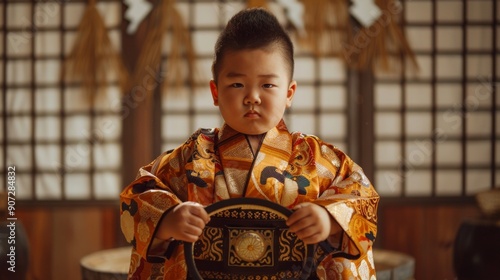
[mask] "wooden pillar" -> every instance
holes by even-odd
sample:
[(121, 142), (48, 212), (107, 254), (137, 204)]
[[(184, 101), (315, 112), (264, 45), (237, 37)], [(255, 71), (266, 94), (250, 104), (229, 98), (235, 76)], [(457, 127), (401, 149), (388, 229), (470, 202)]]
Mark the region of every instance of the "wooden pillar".
[(374, 183), (374, 143), (375, 139), (374, 134), (374, 76), (371, 70), (354, 70), (349, 70), (348, 89), (349, 94), (348, 99), (348, 126), (349, 156), (359, 165), (363, 168), (364, 172), (369, 179)]
[[(150, 162), (154, 157), (153, 153), (154, 149), (153, 144), (153, 97), (146, 89), (151, 81), (155, 78), (153, 71), (149, 71), (151, 76), (140, 79), (132, 80), (129, 90), (124, 93), (121, 104), (122, 130), (122, 183), (126, 186), (134, 179), (140, 167)], [(132, 77), (136, 71), (136, 66), (148, 29), (147, 18), (139, 26), (134, 34), (127, 34), (128, 21), (122, 20), (121, 33), (122, 56), (126, 67)], [(122, 14), (123, 18), (127, 9), (126, 5), (122, 4)]]

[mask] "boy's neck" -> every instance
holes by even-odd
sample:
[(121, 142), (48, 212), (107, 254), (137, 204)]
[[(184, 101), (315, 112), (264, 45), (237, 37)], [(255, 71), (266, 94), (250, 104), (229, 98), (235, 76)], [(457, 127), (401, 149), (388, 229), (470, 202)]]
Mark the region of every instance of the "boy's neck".
[(252, 152), (254, 155), (254, 157), (257, 153), (260, 145), (263, 139), (265, 134), (261, 134), (259, 135), (246, 135), (248, 141), (251, 148)]

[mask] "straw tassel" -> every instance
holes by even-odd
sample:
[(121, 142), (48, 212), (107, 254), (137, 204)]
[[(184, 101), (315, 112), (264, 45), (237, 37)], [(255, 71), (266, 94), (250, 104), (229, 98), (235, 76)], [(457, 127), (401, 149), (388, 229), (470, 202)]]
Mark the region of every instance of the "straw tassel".
[[(172, 34), (171, 49), (167, 63), (167, 77), (159, 77), (162, 79), (166, 78), (166, 82), (163, 86), (174, 85), (178, 88), (183, 84), (182, 57), (185, 55), (189, 73), (185, 73), (190, 84), (194, 83), (195, 70), (195, 54), (189, 32), (183, 23), (181, 15), (176, 9), (174, 0), (165, 0), (163, 1), (158, 1), (156, 6), (150, 16), (149, 23), (150, 29), (145, 39), (137, 64), (137, 70), (134, 76), (135, 83), (141, 83), (145, 75), (149, 75), (151, 69), (159, 76), (162, 59), (162, 55), (164, 36), (167, 31), (171, 31)], [(150, 94), (153, 89), (147, 88)]]
[(108, 73), (115, 72), (122, 92), (127, 91), (129, 76), (127, 70), (122, 62), (120, 54), (115, 50), (108, 35), (104, 22), (97, 9), (95, 0), (89, 0), (88, 5), (81, 20), (74, 45), (69, 55), (66, 59), (63, 69), (67, 78), (73, 81), (81, 81), (83, 89), (87, 93), (92, 104), (101, 87), (108, 83)]
[[(175, 9), (170, 9), (170, 26), (172, 33), (171, 51), (170, 56), (170, 61), (167, 61), (167, 73), (170, 73), (167, 85), (170, 84), (174, 85), (174, 88), (179, 88), (182, 84), (183, 78), (183, 74), (185, 74), (190, 85), (194, 85), (197, 75), (195, 64), (196, 62), (196, 57), (189, 31), (183, 23), (182, 15)], [(182, 55), (185, 55), (188, 69), (188, 73), (183, 73), (182, 60)]]
[(299, 40), (300, 44), (311, 51), (317, 56), (330, 55), (339, 55), (341, 42), (345, 40), (350, 29), (349, 14), (346, 1), (324, 0), (309, 1), (303, 0), (302, 3), (304, 6), (304, 21), (306, 33), (306, 37)]
[(413, 66), (418, 70), (418, 65), (414, 54), (400, 26), (400, 16), (401, 10), (397, 11), (397, 3), (393, 0), (379, 0), (375, 2), (383, 12), (382, 16), (370, 27), (357, 27), (350, 15), (349, 8), (349, 2), (344, 0), (322, 0), (310, 1), (302, 0), (305, 10), (304, 20), (307, 36), (303, 39), (299, 40), (299, 44), (312, 51), (315, 56), (340, 56), (350, 68), (359, 69), (373, 69), (380, 65), (380, 70), (391, 71), (390, 61), (392, 57), (399, 64), (402, 56), (407, 56)]
[[(394, 0), (376, 0), (376, 3), (382, 11), (382, 16), (373, 24), (368, 28), (364, 27), (359, 30), (349, 38), (349, 49), (344, 49), (345, 57), (350, 66), (358, 69), (365, 68), (373, 68), (378, 65), (381, 70), (389, 71), (392, 70), (390, 60), (394, 60), (397, 64), (401, 64), (401, 60), (403, 56), (407, 57), (415, 68), (418, 69), (418, 64), (416, 60), (415, 55), (403, 33), (400, 23), (402, 10)], [(351, 58), (346, 56), (351, 54)]]

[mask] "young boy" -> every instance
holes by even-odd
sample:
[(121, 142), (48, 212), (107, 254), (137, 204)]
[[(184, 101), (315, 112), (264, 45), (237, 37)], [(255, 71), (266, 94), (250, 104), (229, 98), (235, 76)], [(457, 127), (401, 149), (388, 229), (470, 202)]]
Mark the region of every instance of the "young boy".
[[(274, 16), (262, 9), (249, 9), (240, 12), (231, 19), (217, 40), (212, 70), (214, 79), (209, 82), (214, 104), (218, 107), (225, 122), (221, 128), (197, 130), (182, 146), (159, 156), (156, 160), (140, 169), (138, 176), (121, 194), (121, 226), (127, 241), (133, 245), (129, 279), (186, 279), (187, 271), (182, 246), (170, 246), (173, 240), (195, 242), (210, 219), (203, 207), (218, 201), (232, 198), (247, 197), (266, 199), (294, 210), (286, 222), (288, 229), (306, 244), (314, 244), (326, 240), (337, 249), (320, 260), (310, 279), (375, 279), (372, 246), (376, 233), (376, 213), (379, 197), (360, 167), (339, 149), (315, 137), (288, 131), (282, 119), (286, 108), (291, 106), (297, 85), (293, 78), (293, 47), (289, 37)], [(306, 180), (303, 185), (288, 179), (299, 175)], [(270, 169), (282, 176), (269, 176)]]

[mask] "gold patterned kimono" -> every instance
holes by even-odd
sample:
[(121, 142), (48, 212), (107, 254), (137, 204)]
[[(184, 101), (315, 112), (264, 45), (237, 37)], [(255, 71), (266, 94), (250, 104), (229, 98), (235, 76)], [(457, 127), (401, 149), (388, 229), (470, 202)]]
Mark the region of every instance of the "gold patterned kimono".
[(172, 242), (155, 239), (155, 231), (162, 218), (171, 208), (184, 201), (193, 201), (206, 205), (229, 198), (248, 197), (265, 199), (282, 205), (290, 209), (301, 202), (312, 202), (325, 207), (342, 228), (340, 233), (327, 239), (335, 250), (320, 259), (316, 267), (316, 274), (319, 279), (375, 279), (375, 270), (372, 249), (376, 234), (378, 195), (360, 167), (339, 149), (322, 141), (316, 137), (288, 131), (282, 120), (278, 126), (266, 133), (255, 156), (245, 135), (237, 132), (225, 124), (221, 129), (200, 129), (181, 146), (160, 156), (150, 164), (141, 168), (137, 178), (121, 193), (121, 227), (126, 240), (133, 245), (129, 279), (187, 279), (187, 269), (182, 246), (170, 246)]

